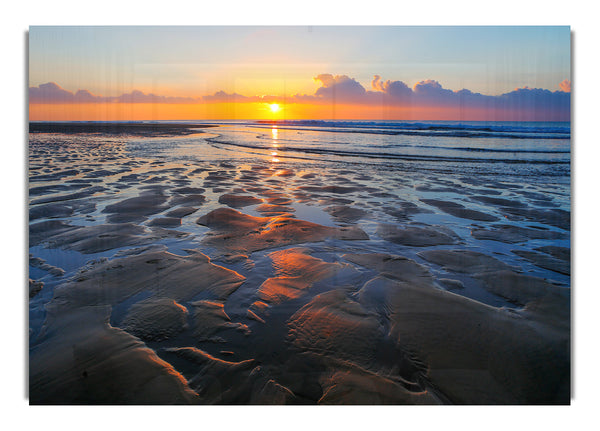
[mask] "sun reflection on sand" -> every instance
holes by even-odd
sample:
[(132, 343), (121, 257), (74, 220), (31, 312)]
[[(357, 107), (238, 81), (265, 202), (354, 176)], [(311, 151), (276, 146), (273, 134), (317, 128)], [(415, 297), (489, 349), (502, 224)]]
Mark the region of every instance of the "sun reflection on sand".
[(308, 254), (310, 250), (306, 248), (299, 247), (280, 251), (273, 252), (268, 255), (272, 261), (273, 268), (275, 271), (275, 277), (269, 278), (263, 282), (258, 291), (260, 299), (271, 304), (276, 304), (302, 296), (314, 283), (320, 280), (328, 278), (334, 275), (343, 268), (343, 264), (326, 262), (320, 259), (313, 257)]
[[(280, 146), (277, 142), (278, 138), (278, 130), (276, 125), (273, 125), (272, 129), (271, 130), (271, 136), (273, 141), (272, 143), (272, 147), (277, 148)], [(277, 163), (281, 160), (276, 157), (279, 154), (275, 151), (274, 151), (270, 153), (272, 157), (270, 161), (273, 163)]]

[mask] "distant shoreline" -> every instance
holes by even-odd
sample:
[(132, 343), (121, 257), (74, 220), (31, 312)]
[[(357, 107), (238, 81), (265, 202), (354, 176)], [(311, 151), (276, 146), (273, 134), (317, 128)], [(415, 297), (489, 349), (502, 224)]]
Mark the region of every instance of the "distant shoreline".
[(218, 127), (218, 125), (179, 123), (131, 123), (109, 122), (104, 123), (82, 122), (29, 122), (29, 133), (59, 133), (64, 134), (97, 133), (119, 135), (154, 136), (173, 136), (188, 135), (196, 133), (198, 128), (207, 128)]

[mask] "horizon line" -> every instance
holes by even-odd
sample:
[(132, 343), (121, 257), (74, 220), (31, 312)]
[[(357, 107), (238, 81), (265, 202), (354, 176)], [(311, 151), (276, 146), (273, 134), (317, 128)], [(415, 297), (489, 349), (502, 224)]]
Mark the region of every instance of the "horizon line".
[(134, 120), (29, 120), (28, 124), (35, 123), (124, 123), (147, 123), (168, 122), (172, 123), (181, 122), (208, 122), (231, 121), (241, 122), (246, 121), (253, 121), (267, 123), (272, 123), (292, 121), (321, 121), (325, 122), (332, 121), (342, 122), (347, 121), (376, 122), (448, 122), (460, 123), (462, 122), (469, 123), (514, 123), (518, 122), (529, 123), (571, 123), (571, 120), (553, 120), (549, 121), (543, 120), (452, 120), (448, 119), (432, 120), (421, 119), (417, 120), (399, 119), (368, 119), (360, 118), (330, 119), (316, 118), (292, 119), (273, 119), (275, 120), (256, 118), (234, 119), (229, 118), (215, 119), (199, 119), (162, 119)]

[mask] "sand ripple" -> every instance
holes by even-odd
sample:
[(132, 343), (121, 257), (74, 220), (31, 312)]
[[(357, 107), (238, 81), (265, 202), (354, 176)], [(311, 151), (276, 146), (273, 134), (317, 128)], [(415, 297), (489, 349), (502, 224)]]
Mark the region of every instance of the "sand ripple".
[(254, 217), (232, 209), (219, 208), (199, 218), (197, 223), (213, 229), (215, 233), (205, 238), (204, 243), (215, 246), (243, 253), (248, 253), (259, 250), (301, 243), (321, 241), (328, 238), (333, 238), (345, 240), (359, 240), (368, 239), (366, 233), (357, 227), (343, 227), (337, 228), (320, 225), (306, 221), (285, 217)]
[(439, 400), (434, 396), (426, 391), (413, 392), (407, 389), (397, 380), (392, 377), (385, 377), (369, 371), (355, 365), (345, 365), (323, 375), (320, 380), (324, 393), (317, 403), (327, 405), (331, 404), (338, 405), (356, 404), (365, 405), (398, 405), (440, 404)]
[(456, 244), (459, 241), (457, 235), (449, 229), (441, 227), (436, 228), (430, 227), (423, 227), (411, 226), (401, 229), (394, 225), (390, 225), (380, 224), (377, 230), (377, 234), (389, 241), (408, 246), (424, 247), (427, 246)]
[(346, 359), (358, 364), (367, 365), (372, 362), (378, 340), (382, 337), (383, 333), (376, 315), (366, 310), (358, 303), (348, 298), (345, 292), (338, 290), (333, 290), (317, 296), (292, 316), (288, 324), (289, 328), (289, 337), (293, 345), (302, 351), (308, 351), (324, 355)]
[(446, 270), (464, 273), (477, 273), (489, 271), (504, 270), (514, 269), (513, 268), (493, 257), (486, 254), (468, 250), (426, 250), (417, 254), (424, 259), (433, 263), (440, 265)]
[(570, 262), (560, 259), (554, 257), (544, 253), (540, 253), (536, 251), (522, 250), (512, 250), (512, 252), (522, 257), (531, 262), (538, 267), (550, 270), (565, 275), (570, 275), (571, 268), (570, 267)]
[(556, 239), (563, 239), (568, 237), (568, 235), (564, 233), (541, 229), (535, 229), (509, 225), (497, 225), (490, 228), (478, 228), (472, 229), (471, 234), (476, 238), (482, 240), (492, 240), (507, 243), (516, 243), (525, 242), (530, 239), (547, 239), (551, 240)]
[(263, 202), (262, 200), (253, 196), (247, 195), (222, 194), (219, 199), (219, 203), (225, 204), (233, 208), (241, 208), (246, 206), (258, 204)]
[(345, 266), (338, 263), (329, 263), (306, 254), (309, 249), (301, 248), (294, 248), (270, 253), (269, 256), (273, 262), (273, 267), (278, 276), (267, 279), (259, 288), (258, 293), (260, 299), (270, 304), (276, 304), (302, 296), (315, 282), (332, 277)]
[(163, 299), (152, 299), (136, 303), (132, 306), (121, 324), (122, 328), (128, 332), (144, 340), (151, 341), (161, 341), (170, 338), (183, 330), (186, 325), (187, 315), (187, 309), (183, 306), (170, 299), (161, 298)]
[(221, 340), (213, 335), (225, 329), (236, 329), (241, 331), (246, 334), (251, 333), (247, 325), (231, 322), (230, 318), (224, 310), (224, 304), (216, 301), (201, 300), (201, 301), (192, 302), (194, 323), (193, 326), (193, 334), (199, 340), (217, 341)]
[(401, 347), (412, 354), (427, 366), (427, 377), (438, 390), (453, 403), (479, 404), (498, 403), (508, 404), (564, 403), (569, 401), (569, 331), (544, 324), (533, 315), (521, 314), (488, 306), (442, 290), (413, 287), (405, 283), (390, 286), (392, 334)]
[(444, 212), (445, 212), (456, 217), (473, 220), (484, 221), (497, 221), (498, 217), (475, 210), (466, 208), (464, 205), (449, 201), (445, 201), (432, 199), (421, 199), (421, 201), (429, 205), (436, 207)]
[[(146, 253), (121, 258), (97, 264), (83, 270), (70, 282), (56, 288), (53, 301), (61, 302), (70, 307), (87, 305), (106, 304), (114, 305), (138, 293), (146, 291), (155, 297), (169, 298), (178, 302), (187, 301), (202, 292), (208, 292), (216, 298), (225, 299), (242, 284), (245, 278), (235, 272), (211, 263), (207, 256), (198, 252), (188, 257), (179, 256), (163, 251), (151, 251)], [(96, 280), (102, 280), (101, 284)]]
[(49, 316), (45, 325), (43, 342), (30, 350), (30, 403), (35, 404), (194, 404), (199, 402), (198, 396), (189, 388), (185, 379), (169, 364), (158, 357), (154, 352), (133, 336), (108, 324), (110, 307), (83, 307), (68, 313), (56, 313), (54, 307), (48, 307)]
[(236, 362), (226, 361), (215, 357), (202, 350), (191, 347), (168, 348), (164, 351), (184, 359), (197, 366), (197, 373), (189, 380), (189, 384), (198, 394), (201, 401), (208, 404), (285, 404), (294, 402), (295, 396), (289, 389), (279, 384), (253, 359)]

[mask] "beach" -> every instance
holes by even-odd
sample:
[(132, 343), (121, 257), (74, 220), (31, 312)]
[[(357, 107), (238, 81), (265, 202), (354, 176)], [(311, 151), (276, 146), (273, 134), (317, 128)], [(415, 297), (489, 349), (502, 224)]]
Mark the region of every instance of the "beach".
[(570, 127), (559, 124), (486, 124), (363, 122), (197, 122), (167, 123), (30, 123), (29, 145), (29, 397), (34, 404), (569, 404), (571, 389), (571, 272)]

